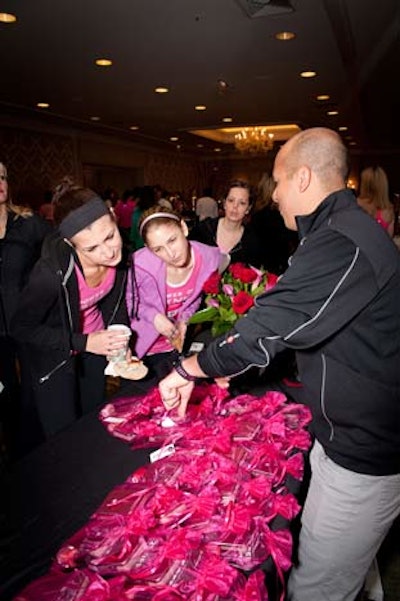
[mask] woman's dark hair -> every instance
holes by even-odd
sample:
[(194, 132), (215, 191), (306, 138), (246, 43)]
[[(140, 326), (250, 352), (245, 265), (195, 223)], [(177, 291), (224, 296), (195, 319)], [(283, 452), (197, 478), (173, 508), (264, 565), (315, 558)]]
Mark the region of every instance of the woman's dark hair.
[(65, 178), (56, 188), (52, 198), (52, 202), (54, 206), (54, 222), (57, 226), (62, 222), (64, 218), (72, 212), (98, 196), (93, 190), (75, 185), (69, 178)]
[(61, 222), (68, 215), (88, 202), (97, 196), (97, 194), (88, 188), (83, 188), (76, 186), (68, 189), (55, 199), (53, 195), (54, 213), (54, 223), (59, 226)]
[(249, 194), (249, 205), (253, 205), (254, 197), (254, 193), (253, 189), (247, 181), (239, 179), (231, 180), (227, 187), (224, 196), (224, 198), (228, 198), (227, 197), (231, 188), (241, 188), (247, 190)]

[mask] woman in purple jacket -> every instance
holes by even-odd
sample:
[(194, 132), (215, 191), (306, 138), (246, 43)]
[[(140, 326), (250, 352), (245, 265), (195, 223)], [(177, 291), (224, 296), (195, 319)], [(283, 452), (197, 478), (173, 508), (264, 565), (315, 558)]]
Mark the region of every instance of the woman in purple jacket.
[(158, 376), (163, 374), (183, 348), (188, 318), (199, 308), (202, 292), (202, 286), (211, 273), (226, 266), (228, 261), (218, 248), (188, 240), (188, 229), (186, 223), (174, 211), (156, 206), (144, 212), (139, 223), (140, 233), (147, 245), (133, 254), (128, 276), (127, 295), (127, 304), (131, 328), (137, 334), (135, 352), (139, 358), (145, 357), (146, 364), (155, 371)]

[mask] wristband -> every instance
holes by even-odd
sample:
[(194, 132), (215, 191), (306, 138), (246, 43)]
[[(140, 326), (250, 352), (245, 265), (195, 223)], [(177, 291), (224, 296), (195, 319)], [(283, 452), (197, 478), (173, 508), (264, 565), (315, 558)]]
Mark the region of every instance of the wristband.
[(194, 376), (188, 373), (181, 363), (181, 359), (179, 359), (175, 362), (174, 362), (173, 366), (175, 370), (179, 375), (185, 379), (190, 382), (194, 382), (198, 379), (197, 376)]

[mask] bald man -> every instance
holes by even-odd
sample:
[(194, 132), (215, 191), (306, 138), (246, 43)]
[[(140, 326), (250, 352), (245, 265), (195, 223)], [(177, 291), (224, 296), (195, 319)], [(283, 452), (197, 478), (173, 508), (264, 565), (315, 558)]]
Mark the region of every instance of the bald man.
[(300, 243), (287, 269), (273, 290), (258, 297), (255, 307), (227, 334), (217, 339), (199, 354), (179, 361), (172, 372), (159, 385), (166, 408), (177, 407), (181, 414), (185, 413), (195, 378), (234, 376), (253, 366), (267, 366), (275, 354), (287, 347), (295, 349), (304, 393), (313, 413), (312, 431), (315, 437), (310, 457), (312, 475), (303, 513), (299, 544), (299, 561), (289, 578), (289, 598), (293, 601), (353, 601), (361, 588), (368, 569), (382, 541), (400, 510), (400, 263), (398, 251), (383, 229), (357, 205), (352, 192), (346, 189), (347, 153), (340, 138), (333, 130), (313, 127), (292, 137), (278, 152), (273, 171), (276, 186), (273, 196), (287, 227), (298, 232)]

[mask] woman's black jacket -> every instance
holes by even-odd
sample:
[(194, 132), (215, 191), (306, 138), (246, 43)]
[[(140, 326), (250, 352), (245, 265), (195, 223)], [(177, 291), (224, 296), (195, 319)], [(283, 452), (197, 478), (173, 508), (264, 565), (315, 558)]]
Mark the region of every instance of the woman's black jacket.
[[(75, 272), (75, 264), (79, 262), (73, 250), (55, 233), (46, 239), (43, 245), (41, 257), (32, 270), (28, 283), (22, 292), (19, 304), (11, 324), (12, 333), (15, 339), (29, 349), (32, 368), (40, 381), (46, 380), (57, 370), (68, 366), (70, 357), (85, 350), (87, 335), (80, 332), (79, 288)], [(121, 323), (129, 325), (125, 299), (126, 270), (118, 266), (114, 287), (98, 304), (106, 327), (112, 323)]]
[(4, 238), (0, 240), (0, 335), (5, 336), (9, 335), (10, 324), (21, 291), (27, 282), (31, 269), (40, 256), (42, 243), (47, 234), (51, 233), (51, 226), (40, 217), (36, 215), (22, 216), (10, 211), (7, 218), (6, 231)]
[[(256, 233), (251, 226), (245, 225), (243, 235), (239, 241), (229, 252), (231, 263), (240, 262), (257, 267), (261, 267), (262, 257), (262, 251), (261, 241)], [(217, 246), (217, 233), (218, 223), (220, 218), (206, 218), (197, 224), (190, 233), (190, 239), (196, 240), (211, 246)]]

